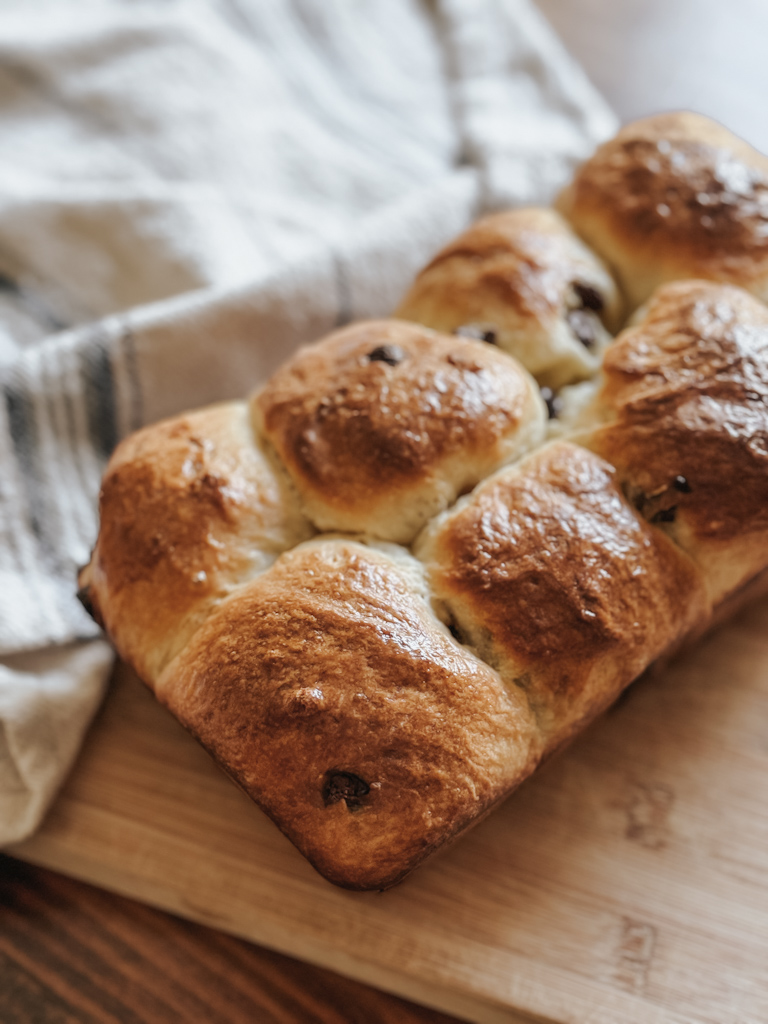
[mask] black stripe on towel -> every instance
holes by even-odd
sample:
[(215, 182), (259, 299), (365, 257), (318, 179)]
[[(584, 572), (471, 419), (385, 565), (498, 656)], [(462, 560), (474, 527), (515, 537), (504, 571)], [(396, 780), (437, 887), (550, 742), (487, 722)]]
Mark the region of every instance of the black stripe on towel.
[(96, 337), (79, 355), (80, 372), (82, 380), (89, 436), (98, 454), (105, 459), (110, 455), (118, 440), (113, 371), (109, 349), (105, 340)]
[(3, 386), (3, 396), (5, 404), (10, 435), (14, 451), (28, 493), (27, 508), (27, 520), (36, 539), (44, 545), (46, 541), (44, 528), (42, 503), (34, 498), (39, 493), (38, 456), (38, 434), (33, 401), (26, 388), (17, 380), (11, 380)]

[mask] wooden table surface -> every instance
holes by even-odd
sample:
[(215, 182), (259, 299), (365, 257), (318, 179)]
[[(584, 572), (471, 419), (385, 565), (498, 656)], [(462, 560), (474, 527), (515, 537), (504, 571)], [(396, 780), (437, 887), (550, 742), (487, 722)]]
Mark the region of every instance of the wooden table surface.
[[(92, 1022), (158, 1024), (172, 1022), (326, 1024), (448, 1024), (453, 1018), (405, 1002), (352, 981), (47, 871), (0, 855), (0, 1021), (4, 1024), (85, 1024)], [(768, 36), (768, 5), (762, 0), (731, 0), (727, 5), (708, 0), (538, 0), (541, 9), (624, 120), (653, 110), (687, 107), (714, 116), (768, 152), (768, 121), (763, 108), (768, 89), (768, 67), (762, 44)]]
[(307, 965), (216, 931), (155, 911), (138, 903), (0, 855), (0, 1021), (4, 1024), (188, 1024), (310, 1024), (450, 1024), (455, 1019), (408, 1003), (322, 969)]

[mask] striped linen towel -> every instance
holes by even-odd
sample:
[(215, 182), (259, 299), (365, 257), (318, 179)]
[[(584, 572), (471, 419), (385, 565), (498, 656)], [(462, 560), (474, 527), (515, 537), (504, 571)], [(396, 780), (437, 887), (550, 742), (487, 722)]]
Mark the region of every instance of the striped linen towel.
[(425, 259), (479, 213), (508, 205), (548, 201), (579, 159), (615, 128), (613, 116), (526, 0), (60, 0), (32, 5), (6, 0), (0, 12), (0, 500), (0, 843), (16, 842), (34, 830), (71, 764), (110, 673), (110, 651), (75, 598), (76, 568), (87, 560), (97, 532), (97, 493), (104, 462), (120, 437), (143, 424), (210, 401), (245, 395), (296, 346), (354, 318), (387, 314)]

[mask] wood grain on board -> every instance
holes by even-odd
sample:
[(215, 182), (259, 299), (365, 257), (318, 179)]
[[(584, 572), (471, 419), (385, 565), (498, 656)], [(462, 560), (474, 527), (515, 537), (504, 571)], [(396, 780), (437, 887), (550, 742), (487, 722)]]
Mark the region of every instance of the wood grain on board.
[(638, 1024), (759, 1024), (768, 1018), (768, 604), (763, 599), (664, 669), (635, 684), (621, 702), (470, 834), (384, 895), (339, 891), (320, 878), (255, 806), (232, 784), (127, 670), (122, 668), (74, 772), (40, 833), (13, 851), (17, 855), (470, 1020), (484, 1022), (545, 1021)]

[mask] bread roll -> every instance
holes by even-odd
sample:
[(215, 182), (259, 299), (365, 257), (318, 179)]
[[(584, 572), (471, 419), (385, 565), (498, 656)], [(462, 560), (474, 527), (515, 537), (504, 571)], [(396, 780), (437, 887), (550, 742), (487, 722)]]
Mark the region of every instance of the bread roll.
[(718, 604), (768, 564), (768, 308), (748, 294), (731, 286), (696, 281), (667, 284), (654, 295), (640, 324), (622, 333), (604, 358), (603, 385), (582, 418), (603, 419), (605, 425), (575, 434), (575, 439), (594, 450), (616, 467), (619, 480), (639, 513), (668, 533), (694, 560), (705, 576), (712, 602)]
[(611, 466), (584, 449), (565, 442), (553, 442), (485, 482), (474, 493), (430, 525), (419, 540), (415, 553), (426, 563), (431, 589), (459, 631), (510, 687), (525, 693), (536, 715), (546, 750), (559, 746), (609, 704), (653, 660), (709, 616), (710, 609), (700, 571), (663, 534), (646, 523), (625, 501)]
[(273, 468), (253, 434), (246, 402), (218, 405), (142, 429), (122, 442), (113, 454), (103, 480), (100, 498), (100, 534), (90, 563), (79, 580), (97, 619), (102, 623), (123, 656), (146, 681), (155, 680), (169, 659), (186, 643), (216, 601), (247, 577), (265, 569), (281, 552), (310, 537), (315, 530), (303, 516), (287, 482)]
[(525, 694), (505, 687), (496, 672), (456, 642), (432, 612), (419, 564), (402, 549), (366, 546), (349, 540), (323, 538), (300, 545), (220, 604), (156, 684), (157, 695), (202, 742), (327, 878), (352, 889), (385, 888), (396, 882), (431, 851), (472, 823), (529, 773), (540, 756), (540, 741)]
[(736, 284), (768, 302), (768, 159), (722, 126), (701, 115), (685, 112), (658, 115), (631, 123), (605, 144), (578, 170), (572, 183), (559, 195), (557, 206), (583, 239), (601, 255), (616, 274), (631, 309), (638, 307), (661, 283), (688, 278), (700, 278)]
[(508, 211), (484, 217), (437, 254), (419, 275), (395, 314), (449, 334), (457, 332), (488, 338), (520, 361), (543, 385), (553, 388), (591, 376), (597, 371), (603, 351), (610, 340), (610, 331), (619, 327), (622, 310), (618, 290), (605, 266), (576, 236), (563, 219), (553, 210), (533, 208)]
[(252, 403), (258, 424), (293, 480), (310, 518), (320, 529), (370, 533), (387, 540), (409, 543), (426, 521), (491, 472), (542, 441), (547, 413), (536, 384), (519, 364), (491, 346), (393, 320), (354, 324), (303, 350), (278, 371)]

